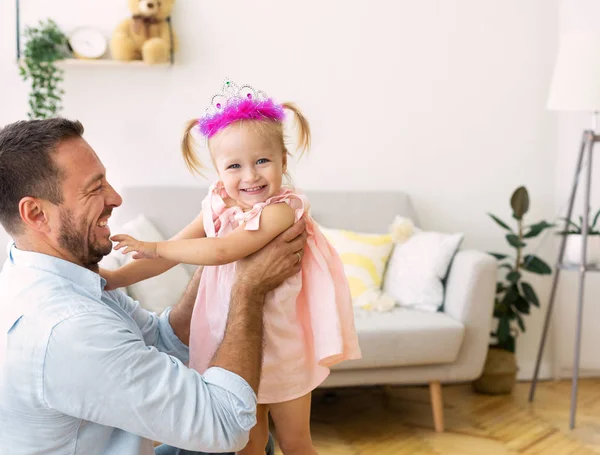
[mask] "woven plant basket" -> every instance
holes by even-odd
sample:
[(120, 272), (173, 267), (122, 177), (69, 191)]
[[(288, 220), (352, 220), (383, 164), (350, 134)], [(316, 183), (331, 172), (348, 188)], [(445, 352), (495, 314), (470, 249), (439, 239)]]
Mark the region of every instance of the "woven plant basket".
[(518, 371), (515, 354), (502, 349), (490, 347), (486, 359), (482, 375), (472, 383), (475, 391), (479, 393), (494, 395), (506, 394), (511, 393), (516, 383), (516, 375)]

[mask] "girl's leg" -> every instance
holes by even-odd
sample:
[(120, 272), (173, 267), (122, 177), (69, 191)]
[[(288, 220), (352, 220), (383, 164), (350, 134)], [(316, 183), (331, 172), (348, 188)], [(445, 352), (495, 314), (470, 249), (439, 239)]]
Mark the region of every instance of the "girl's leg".
[(316, 455), (316, 451), (313, 446), (310, 431), (311, 392), (306, 395), (291, 401), (269, 405), (270, 411), (275, 425), (277, 440), (284, 455)]
[(264, 455), (267, 444), (269, 439), (268, 422), (269, 406), (262, 404), (258, 404), (257, 409), (257, 424), (250, 430), (249, 441), (245, 448), (238, 452), (238, 455)]

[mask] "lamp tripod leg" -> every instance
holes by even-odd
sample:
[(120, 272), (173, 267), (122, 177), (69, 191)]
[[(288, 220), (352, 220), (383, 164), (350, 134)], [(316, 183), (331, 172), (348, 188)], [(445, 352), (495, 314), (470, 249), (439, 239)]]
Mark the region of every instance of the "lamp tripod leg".
[[(560, 274), (560, 270), (559, 266), (562, 264), (566, 245), (566, 236), (562, 236), (557, 265), (555, 271), (549, 303), (546, 314), (541, 338), (529, 394), (529, 402), (534, 401), (535, 392), (542, 358), (546, 342), (555, 301)], [(589, 131), (584, 131), (582, 137), (573, 183), (569, 200), (567, 213), (564, 231), (568, 229), (569, 223), (572, 217), (574, 204), (580, 175), (582, 167), (584, 154), (590, 140), (590, 135), (593, 136)]]
[(592, 174), (592, 157), (595, 140), (593, 132), (590, 131), (588, 145), (588, 165), (586, 179), (586, 187), (584, 197), (584, 207), (582, 229), (581, 263), (579, 271), (578, 310), (577, 316), (576, 335), (572, 381), (571, 405), (570, 414), (570, 429), (575, 428), (577, 402), (580, 359), (583, 313), (583, 309), (585, 286), (585, 277), (587, 265), (587, 243), (589, 227), (590, 198)]

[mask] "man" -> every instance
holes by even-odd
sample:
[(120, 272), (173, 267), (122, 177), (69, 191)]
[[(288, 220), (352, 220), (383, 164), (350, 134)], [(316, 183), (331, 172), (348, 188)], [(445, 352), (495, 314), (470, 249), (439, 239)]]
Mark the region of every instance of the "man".
[(256, 391), (259, 383), (262, 347), (262, 310), (265, 294), (298, 271), (306, 236), (303, 223), (297, 223), (256, 254), (239, 263), (237, 281), (232, 292), (226, 335), (208, 370), (203, 375), (186, 368), (190, 319), (200, 276), (198, 271), (180, 302), (159, 317), (146, 311), (121, 291), (104, 291), (105, 282), (98, 274), (98, 262), (112, 250), (107, 224), (113, 209), (119, 207), (122, 199), (108, 183), (105, 168), (84, 138), (82, 124), (61, 118), (13, 123), (0, 130), (0, 222), (14, 240), (0, 278), (0, 454), (21, 454), (154, 455), (153, 440), (168, 444), (155, 449), (158, 455), (241, 450), (256, 419)]

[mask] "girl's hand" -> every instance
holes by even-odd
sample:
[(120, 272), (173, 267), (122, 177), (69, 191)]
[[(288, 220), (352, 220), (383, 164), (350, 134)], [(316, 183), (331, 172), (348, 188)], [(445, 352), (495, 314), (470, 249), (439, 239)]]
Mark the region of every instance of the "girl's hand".
[(128, 235), (122, 234), (110, 237), (112, 241), (118, 242), (114, 249), (118, 250), (125, 247), (123, 254), (126, 254), (130, 252), (136, 252), (132, 257), (134, 259), (141, 259), (145, 258), (150, 259), (154, 259), (158, 258), (157, 243), (155, 242), (146, 242), (140, 241)]

